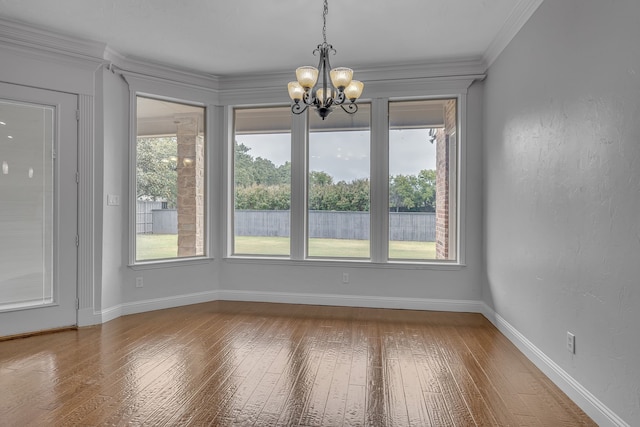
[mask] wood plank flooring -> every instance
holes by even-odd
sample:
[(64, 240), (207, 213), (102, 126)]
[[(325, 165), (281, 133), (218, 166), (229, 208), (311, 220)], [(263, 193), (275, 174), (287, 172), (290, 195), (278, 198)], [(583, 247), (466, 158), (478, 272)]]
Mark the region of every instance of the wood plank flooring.
[(596, 425), (481, 315), (475, 314), (231, 302), (214, 302), (122, 317), (100, 326), (0, 342), (0, 426), (95, 426), (110, 425), (181, 426), (501, 426), (557, 426)]

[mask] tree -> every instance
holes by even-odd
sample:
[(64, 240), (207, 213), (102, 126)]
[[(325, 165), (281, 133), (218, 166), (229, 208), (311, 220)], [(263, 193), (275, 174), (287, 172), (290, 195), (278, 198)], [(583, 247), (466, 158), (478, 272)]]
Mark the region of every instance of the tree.
[(250, 186), (240, 187), (236, 187), (235, 196), (235, 209), (242, 210), (286, 210), (290, 209), (290, 186), (285, 184), (267, 186), (263, 184), (255, 184)]
[(314, 186), (325, 186), (333, 184), (333, 178), (327, 173), (323, 171), (311, 171), (309, 175), (309, 185), (313, 187)]
[[(276, 167), (271, 160), (260, 157), (255, 158), (249, 154), (251, 149), (243, 144), (235, 142), (235, 209), (270, 210), (285, 210), (290, 208), (290, 195), (291, 163), (287, 162)], [(309, 193), (308, 208), (313, 210), (350, 211), (368, 211), (370, 207), (370, 183), (368, 179), (357, 179), (349, 182), (343, 181), (335, 182), (332, 176), (323, 171), (312, 171), (309, 175)], [(396, 212), (435, 212), (436, 170), (422, 170), (416, 175), (398, 175), (389, 177), (389, 207)]]
[(138, 138), (136, 146), (136, 169), (137, 191), (136, 195), (138, 199), (154, 201), (166, 201), (169, 207), (175, 207), (177, 203), (177, 174), (176, 170), (177, 148), (177, 137), (149, 137), (147, 138)]
[(249, 154), (250, 148), (236, 141), (235, 146), (235, 162), (234, 166), (235, 176), (235, 208), (245, 210), (286, 210), (290, 208), (290, 186), (291, 166), (290, 161), (276, 167), (271, 160), (260, 157), (255, 158)]
[(310, 175), (309, 202), (309, 209), (314, 210), (349, 211), (368, 211), (370, 206), (370, 185), (368, 179), (358, 179), (350, 182), (340, 181), (334, 184), (331, 176), (324, 172), (312, 172)]
[(436, 171), (432, 169), (428, 170), (421, 170), (418, 175), (418, 191), (420, 195), (421, 204), (424, 211), (429, 212), (435, 212), (436, 188)]
[(269, 185), (290, 184), (291, 168), (291, 163), (287, 162), (280, 166), (276, 167), (271, 160), (260, 157), (255, 158), (249, 154), (250, 148), (236, 141), (235, 144), (235, 159), (234, 163), (235, 181), (235, 185), (243, 187), (259, 184)]
[(390, 208), (397, 212), (401, 211), (408, 212), (415, 212), (419, 211), (426, 212), (431, 212), (435, 211), (435, 202), (436, 174), (435, 170), (421, 170), (417, 176), (413, 175), (402, 175), (390, 176), (389, 185), (389, 194)]

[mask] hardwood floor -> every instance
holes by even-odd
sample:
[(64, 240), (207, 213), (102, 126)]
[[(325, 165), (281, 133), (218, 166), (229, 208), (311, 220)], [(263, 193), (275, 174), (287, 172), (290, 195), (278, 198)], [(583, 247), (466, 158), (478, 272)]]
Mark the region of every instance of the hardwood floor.
[(0, 426), (128, 425), (261, 426), (485, 426), (498, 425), (557, 426), (596, 425), (480, 314), (308, 306), (259, 303), (215, 302), (122, 317), (100, 326), (0, 342)]

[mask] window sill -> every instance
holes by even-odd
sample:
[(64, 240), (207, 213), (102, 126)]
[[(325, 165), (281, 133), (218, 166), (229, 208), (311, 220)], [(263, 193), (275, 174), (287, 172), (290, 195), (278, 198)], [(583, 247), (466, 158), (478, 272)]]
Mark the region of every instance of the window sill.
[(140, 262), (134, 264), (130, 264), (127, 266), (133, 270), (144, 270), (164, 268), (180, 267), (189, 265), (208, 264), (213, 262), (215, 258), (207, 257), (196, 257), (192, 258), (170, 259), (157, 260)]
[(406, 270), (410, 269), (421, 270), (448, 270), (455, 271), (463, 269), (466, 265), (455, 262), (422, 262), (400, 261), (391, 261), (384, 263), (376, 263), (366, 260), (360, 260), (346, 259), (342, 260), (332, 259), (314, 259), (296, 260), (272, 257), (255, 257), (234, 256), (223, 258), (224, 262), (235, 264), (277, 265), (296, 266), (304, 266), (351, 267), (363, 268), (386, 269), (401, 269)]

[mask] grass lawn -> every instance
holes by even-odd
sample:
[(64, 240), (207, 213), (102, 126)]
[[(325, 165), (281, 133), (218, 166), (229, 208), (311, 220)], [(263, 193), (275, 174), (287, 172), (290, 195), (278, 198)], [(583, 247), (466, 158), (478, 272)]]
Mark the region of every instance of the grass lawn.
[(150, 260), (168, 258), (173, 258), (177, 256), (177, 234), (137, 234), (136, 239), (136, 260)]
[[(309, 256), (318, 257), (353, 258), (369, 258), (369, 242), (364, 240), (322, 239), (314, 238), (309, 240)], [(173, 258), (177, 256), (177, 235), (167, 234), (163, 235), (139, 234), (137, 238), (137, 247), (136, 260), (148, 260), (168, 258)], [(289, 255), (289, 237), (272, 237), (238, 236), (235, 240), (235, 253), (239, 254), (262, 255)], [(390, 241), (390, 259), (435, 259), (435, 242)]]

